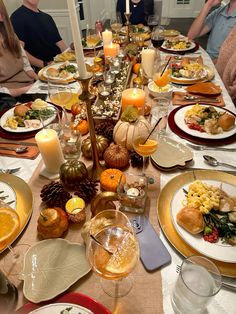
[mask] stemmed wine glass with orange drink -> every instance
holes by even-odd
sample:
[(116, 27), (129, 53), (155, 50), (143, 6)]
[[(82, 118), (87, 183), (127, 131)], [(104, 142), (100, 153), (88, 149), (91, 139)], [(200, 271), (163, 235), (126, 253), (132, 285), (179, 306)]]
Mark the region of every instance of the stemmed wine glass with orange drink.
[(94, 52), (94, 57), (96, 57), (96, 53), (95, 50), (97, 45), (98, 45), (101, 40), (101, 35), (99, 31), (95, 28), (89, 28), (88, 24), (87, 26), (86, 33), (86, 43), (88, 48), (93, 48)]
[(90, 221), (87, 242), (87, 256), (93, 271), (101, 277), (101, 284), (104, 292), (111, 296), (116, 298), (124, 296), (129, 293), (132, 287), (132, 282), (128, 276), (135, 267), (139, 258), (139, 245), (137, 239), (130, 222), (127, 216), (118, 210), (104, 210), (99, 213)]
[(170, 83), (171, 77), (171, 67), (170, 69), (168, 65), (167, 67), (167, 63), (161, 63), (157, 68), (157, 69), (153, 76), (153, 80), (158, 87), (159, 87), (160, 91), (161, 92), (166, 85)]
[(133, 147), (136, 153), (143, 157), (143, 167), (142, 172), (144, 176), (145, 174), (145, 165), (146, 157), (148, 158), (157, 150), (158, 146), (158, 138), (159, 134), (155, 124), (152, 129), (153, 130), (148, 130), (145, 126), (145, 125), (144, 121), (140, 120), (139, 120), (135, 123), (134, 127), (133, 136), (132, 142), (133, 140)]

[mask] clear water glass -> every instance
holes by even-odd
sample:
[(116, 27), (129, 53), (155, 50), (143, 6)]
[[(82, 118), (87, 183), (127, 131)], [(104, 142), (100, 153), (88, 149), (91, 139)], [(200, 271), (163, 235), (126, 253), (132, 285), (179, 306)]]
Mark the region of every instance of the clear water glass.
[(161, 117), (161, 120), (158, 125), (157, 128), (159, 132), (160, 137), (161, 136), (166, 134), (167, 123), (168, 119), (168, 115), (170, 107), (170, 101), (168, 98), (162, 97), (157, 97), (152, 100), (151, 113), (150, 111), (151, 117), (151, 122), (150, 120), (152, 127)]
[(219, 270), (215, 264), (210, 260), (204, 257), (200, 256), (192, 256), (185, 259), (182, 263), (177, 281), (173, 290), (171, 300), (173, 309), (175, 313), (180, 314), (198, 314), (202, 313), (206, 308), (208, 303), (212, 300), (213, 296), (217, 294), (221, 287), (221, 275)]

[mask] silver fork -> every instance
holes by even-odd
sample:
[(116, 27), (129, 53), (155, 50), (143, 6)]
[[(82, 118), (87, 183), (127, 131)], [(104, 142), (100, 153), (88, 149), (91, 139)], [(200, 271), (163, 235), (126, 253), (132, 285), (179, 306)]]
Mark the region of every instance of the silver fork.
[[(231, 289), (236, 291), (236, 286), (231, 284), (229, 284), (225, 282), (222, 281), (222, 286), (226, 288)], [(181, 268), (180, 264), (179, 266), (178, 264), (176, 267), (176, 272), (179, 273)]]
[[(200, 145), (196, 145), (188, 143), (187, 142), (187, 146), (188, 146), (193, 149), (201, 151), (208, 150), (216, 150), (216, 147), (212, 147)], [(217, 147), (217, 150), (224, 151), (232, 152), (236, 152), (236, 148), (231, 148), (221, 147)]]
[(0, 174), (12, 174), (17, 172), (22, 168), (18, 167), (20, 168), (5, 169), (0, 169)]

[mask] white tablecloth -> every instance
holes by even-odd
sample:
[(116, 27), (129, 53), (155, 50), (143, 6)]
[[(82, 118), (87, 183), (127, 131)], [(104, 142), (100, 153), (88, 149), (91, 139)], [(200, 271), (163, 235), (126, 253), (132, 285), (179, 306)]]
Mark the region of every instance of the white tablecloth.
[[(161, 233), (161, 238), (168, 249), (172, 257), (172, 263), (168, 266), (164, 267), (161, 272), (163, 285), (163, 298), (164, 313), (169, 314), (173, 313), (170, 301), (171, 290), (177, 277), (176, 269), (176, 265), (181, 263), (183, 257), (169, 244), (162, 232)], [(208, 311), (204, 313), (217, 314), (236, 314), (236, 298), (234, 293), (223, 288), (215, 297), (208, 307)], [(17, 158), (1, 157), (0, 162), (0, 168), (22, 167), (21, 169), (16, 175), (23, 178), (27, 183), (41, 160), (40, 154), (35, 160), (23, 159)], [(213, 81), (217, 84), (221, 86), (226, 107), (228, 109), (235, 112), (235, 108), (217, 72)], [(221, 152), (216, 150), (209, 153), (220, 160), (227, 160), (227, 162), (236, 165), (235, 153), (229, 152)], [(202, 157), (205, 152), (203, 151), (194, 151), (194, 167), (208, 169), (212, 169), (212, 167), (205, 164)], [(177, 172), (173, 173), (161, 173), (161, 188), (173, 177), (182, 172)], [(210, 58), (205, 51), (201, 49), (201, 53), (205, 64), (213, 68), (214, 66)], [(29, 92), (43, 92), (38, 87), (47, 84), (37, 81), (33, 86)], [(186, 141), (180, 138), (167, 129), (167, 135), (172, 138), (182, 142), (182, 143), (186, 143)], [(74, 91), (79, 89), (78, 83), (73, 83)], [(218, 167), (217, 170), (229, 170), (226, 168), (222, 167)], [(236, 143), (234, 144), (228, 145), (228, 147), (236, 147)], [(236, 279), (231, 280), (236, 286)], [(236, 249), (235, 247), (231, 249)]]

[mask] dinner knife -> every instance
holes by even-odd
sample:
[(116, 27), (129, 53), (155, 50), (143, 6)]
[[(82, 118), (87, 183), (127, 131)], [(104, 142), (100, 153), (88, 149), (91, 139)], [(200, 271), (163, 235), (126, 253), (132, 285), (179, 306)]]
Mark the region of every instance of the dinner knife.
[(28, 142), (20, 141), (6, 140), (2, 140), (1, 138), (0, 143), (1, 144), (12, 144), (17, 145), (32, 146), (37, 146), (37, 143), (35, 142)]

